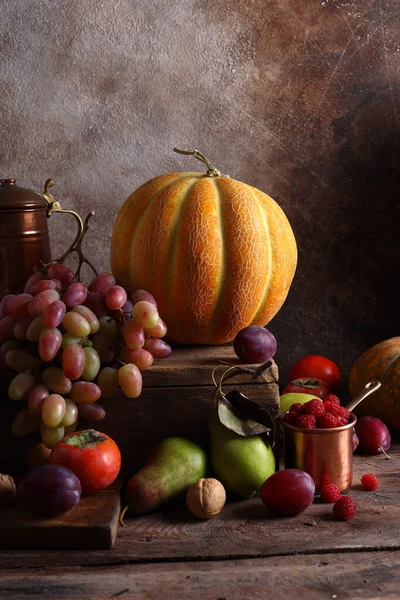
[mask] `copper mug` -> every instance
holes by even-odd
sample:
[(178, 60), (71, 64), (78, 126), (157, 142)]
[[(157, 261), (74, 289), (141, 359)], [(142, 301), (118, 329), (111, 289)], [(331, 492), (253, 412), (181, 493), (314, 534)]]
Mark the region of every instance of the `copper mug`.
[[(22, 289), (25, 282), (35, 269), (41, 269), (43, 265), (51, 262), (50, 247), (47, 220), (54, 212), (72, 214), (78, 223), (79, 230), (74, 243), (75, 247), (84, 227), (82, 220), (78, 214), (70, 210), (62, 209), (60, 204), (49, 191), (53, 184), (51, 178), (46, 181), (43, 194), (17, 186), (15, 179), (0, 179), (0, 300), (5, 294), (16, 293)], [(68, 253), (67, 251), (58, 262), (62, 262)]]
[[(285, 468), (293, 468), (305, 471), (311, 475), (314, 481), (317, 495), (324, 482), (328, 481), (334, 484), (342, 491), (346, 490), (352, 485), (353, 471), (353, 434), (357, 417), (351, 412), (349, 423), (341, 427), (325, 429), (302, 429), (285, 422), (282, 415), (280, 420), (283, 427), (284, 449), (284, 460)], [(346, 407), (351, 411), (365, 398), (376, 391), (381, 385), (380, 381), (374, 380), (367, 383), (361, 391)]]

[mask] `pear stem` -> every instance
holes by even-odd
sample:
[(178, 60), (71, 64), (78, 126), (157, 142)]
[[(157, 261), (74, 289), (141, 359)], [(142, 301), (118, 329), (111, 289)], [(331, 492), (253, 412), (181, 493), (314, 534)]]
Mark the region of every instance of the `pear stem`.
[(121, 527), (125, 527), (126, 526), (124, 520), (123, 522), (123, 518), (125, 514), (129, 507), (129, 505), (126, 505), (121, 511), (119, 517), (119, 524)]

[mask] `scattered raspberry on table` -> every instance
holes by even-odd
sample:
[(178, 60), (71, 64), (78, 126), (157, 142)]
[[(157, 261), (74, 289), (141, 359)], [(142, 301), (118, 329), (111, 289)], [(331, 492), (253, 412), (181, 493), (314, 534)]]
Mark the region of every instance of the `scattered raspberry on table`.
[(335, 485), (333, 484), (328, 484), (321, 487), (320, 494), (321, 500), (326, 503), (335, 503), (341, 496), (341, 492), (339, 488)]
[(375, 475), (374, 475), (370, 473), (368, 474), (364, 474), (361, 479), (361, 482), (363, 486), (366, 490), (371, 491), (376, 490), (378, 487), (378, 481)]
[(356, 506), (354, 500), (349, 496), (341, 496), (335, 503), (333, 507), (333, 514), (335, 519), (345, 521), (352, 519), (355, 515), (356, 510)]

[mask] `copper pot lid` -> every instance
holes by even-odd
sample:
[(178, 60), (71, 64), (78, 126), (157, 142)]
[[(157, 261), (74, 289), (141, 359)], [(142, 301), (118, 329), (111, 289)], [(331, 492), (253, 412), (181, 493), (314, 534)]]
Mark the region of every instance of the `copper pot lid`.
[(26, 209), (47, 209), (47, 203), (44, 197), (39, 193), (27, 188), (23, 188), (16, 185), (16, 179), (6, 178), (4, 179), (0, 179), (0, 211), (18, 211)]

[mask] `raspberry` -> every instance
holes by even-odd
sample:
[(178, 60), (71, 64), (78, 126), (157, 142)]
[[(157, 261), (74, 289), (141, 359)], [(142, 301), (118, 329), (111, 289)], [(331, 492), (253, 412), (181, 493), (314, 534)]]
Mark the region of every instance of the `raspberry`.
[(316, 417), (318, 417), (324, 414), (325, 414), (325, 409), (322, 401), (317, 399), (312, 399), (304, 404), (304, 414), (308, 414), (313, 415)]
[(335, 519), (345, 521), (349, 520), (355, 516), (356, 508), (354, 500), (349, 496), (341, 496), (335, 503), (333, 507), (333, 514)]
[(327, 401), (334, 403), (332, 404), (340, 405), (340, 401), (338, 397), (336, 395), (332, 394), (328, 394), (325, 398), (324, 400)]
[(363, 486), (366, 490), (372, 491), (378, 488), (378, 481), (375, 475), (374, 475), (370, 473), (368, 474), (364, 474), (361, 479), (361, 482)]
[(296, 422), (296, 426), (300, 428), (308, 429), (312, 429), (316, 427), (316, 419), (314, 415), (302, 415), (297, 417)]
[(291, 405), (290, 410), (295, 412), (302, 413), (303, 408), (303, 404), (299, 403), (295, 403)]
[(323, 485), (320, 491), (320, 496), (323, 502), (330, 503), (334, 503), (340, 498), (341, 494), (340, 490), (339, 489), (336, 485), (333, 484)]
[(317, 421), (319, 429), (320, 428), (334, 428), (338, 426), (338, 422), (337, 418), (333, 415), (329, 413), (325, 413), (325, 414), (319, 417)]
[(338, 426), (342, 426), (347, 424), (348, 422), (348, 420), (344, 417), (337, 416)]
[(293, 411), (290, 411), (284, 414), (283, 420), (287, 423), (294, 425), (295, 425), (296, 419), (298, 415), (297, 413)]
[(342, 424), (347, 424), (350, 416), (350, 411), (344, 407), (341, 406), (336, 404), (331, 401), (326, 401), (325, 399), (324, 404), (325, 411), (337, 417), (342, 417), (346, 421)]
[(332, 414), (336, 414), (336, 410), (337, 410), (338, 406), (337, 404), (331, 401), (324, 400), (323, 404), (324, 404), (325, 411), (330, 413)]

